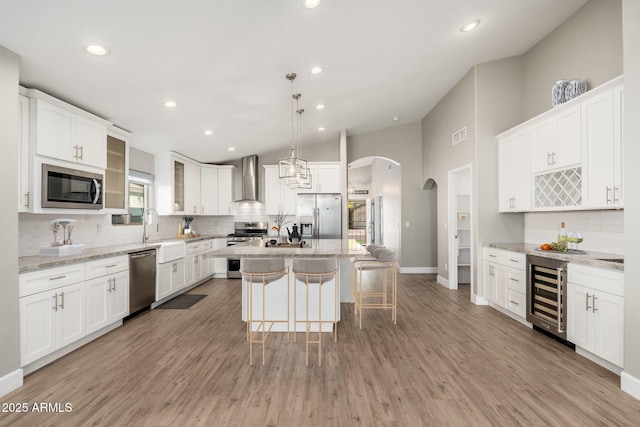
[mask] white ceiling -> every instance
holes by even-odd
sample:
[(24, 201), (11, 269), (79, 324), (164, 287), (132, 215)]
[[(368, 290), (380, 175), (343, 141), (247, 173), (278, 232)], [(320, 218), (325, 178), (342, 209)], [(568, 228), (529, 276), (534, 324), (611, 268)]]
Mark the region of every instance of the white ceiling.
[[(290, 86), (284, 75), (297, 72), (296, 90), (302, 93), (304, 144), (338, 139), (340, 128), (354, 134), (420, 120), (474, 64), (524, 53), (578, 9), (587, 0), (323, 0), (316, 9), (305, 9), (302, 0), (122, 0), (98, 1), (76, 0), (0, 0), (0, 44), (21, 56), (21, 85), (36, 88), (97, 114), (134, 133), (133, 146), (152, 153), (175, 150), (202, 162), (222, 162), (248, 155), (282, 148), (284, 157), (290, 133)], [(112, 51), (106, 57), (93, 57), (84, 52), (83, 46), (94, 41), (105, 45)], [(474, 32), (462, 33), (459, 28), (472, 19), (481, 19), (481, 24)], [(180, 103), (173, 111), (161, 106), (169, 98)], [(315, 76), (308, 74), (311, 66), (322, 65), (324, 72)], [(314, 109), (319, 102), (327, 106), (322, 112)], [(215, 131), (213, 136), (204, 136), (206, 128)], [(326, 132), (316, 132), (317, 127), (326, 126)]]

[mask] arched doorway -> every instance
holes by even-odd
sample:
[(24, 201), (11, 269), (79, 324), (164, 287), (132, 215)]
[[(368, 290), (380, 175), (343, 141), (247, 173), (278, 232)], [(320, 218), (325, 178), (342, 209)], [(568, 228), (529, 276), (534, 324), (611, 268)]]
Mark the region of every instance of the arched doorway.
[(382, 244), (396, 252), (400, 261), (401, 235), (400, 225), (401, 219), (401, 167), (399, 163), (391, 159), (377, 156), (370, 156), (352, 161), (348, 166), (348, 174), (349, 236), (366, 244)]

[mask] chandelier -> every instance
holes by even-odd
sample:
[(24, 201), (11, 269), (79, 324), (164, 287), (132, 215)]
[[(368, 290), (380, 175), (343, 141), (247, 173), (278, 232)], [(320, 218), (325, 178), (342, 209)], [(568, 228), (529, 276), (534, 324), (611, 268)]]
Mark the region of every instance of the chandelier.
[(287, 80), (291, 81), (291, 133), (289, 151), (289, 156), (279, 160), (279, 175), (280, 179), (285, 179), (285, 183), (292, 188), (298, 188), (311, 189), (311, 175), (307, 166), (307, 161), (302, 158), (301, 147), (302, 121), (302, 115), (305, 111), (299, 107), (299, 100), (302, 94), (294, 92), (294, 81), (296, 77), (296, 73), (291, 73), (286, 75)]

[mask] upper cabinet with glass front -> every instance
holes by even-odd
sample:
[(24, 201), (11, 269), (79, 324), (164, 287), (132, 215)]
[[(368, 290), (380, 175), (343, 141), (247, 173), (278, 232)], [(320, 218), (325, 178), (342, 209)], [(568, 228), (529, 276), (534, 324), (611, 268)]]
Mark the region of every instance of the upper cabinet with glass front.
[(113, 127), (109, 129), (107, 137), (107, 162), (105, 174), (105, 182), (104, 203), (105, 209), (108, 209), (110, 213), (127, 213), (128, 207), (128, 167), (129, 160), (128, 152), (130, 133), (120, 129)]
[(174, 152), (155, 154), (155, 175), (154, 180), (156, 209), (160, 215), (197, 215), (200, 211), (200, 166), (198, 162)]

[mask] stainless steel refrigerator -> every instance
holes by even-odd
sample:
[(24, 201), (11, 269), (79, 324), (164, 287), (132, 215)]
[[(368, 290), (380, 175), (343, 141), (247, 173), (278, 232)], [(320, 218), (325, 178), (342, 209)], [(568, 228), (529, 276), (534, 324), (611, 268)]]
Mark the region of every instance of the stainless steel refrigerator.
[(302, 238), (307, 237), (326, 239), (342, 239), (342, 223), (341, 194), (297, 194), (297, 208), (296, 212), (299, 221)]

